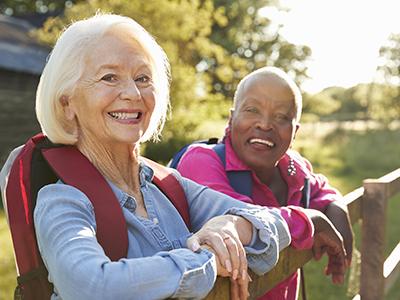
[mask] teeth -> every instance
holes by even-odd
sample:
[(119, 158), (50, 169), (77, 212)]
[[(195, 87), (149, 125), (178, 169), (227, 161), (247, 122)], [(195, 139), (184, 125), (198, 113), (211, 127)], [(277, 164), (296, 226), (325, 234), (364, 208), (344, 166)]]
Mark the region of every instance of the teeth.
[(120, 120), (131, 119), (137, 119), (139, 115), (139, 113), (138, 112), (134, 113), (118, 112), (109, 112), (109, 115), (116, 119)]
[(258, 143), (266, 145), (269, 147), (273, 147), (276, 145), (273, 142), (266, 140), (255, 138), (251, 139), (250, 142), (251, 144)]

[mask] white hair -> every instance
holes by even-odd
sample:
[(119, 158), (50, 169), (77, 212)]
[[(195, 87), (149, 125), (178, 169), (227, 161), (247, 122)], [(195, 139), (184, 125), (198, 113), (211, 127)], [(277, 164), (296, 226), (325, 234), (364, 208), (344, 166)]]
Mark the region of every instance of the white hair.
[(71, 96), (78, 81), (82, 74), (84, 66), (84, 59), (92, 47), (108, 32), (118, 26), (118, 34), (126, 33), (126, 38), (133, 38), (144, 50), (152, 65), (152, 77), (154, 85), (156, 104), (148, 127), (142, 137), (141, 142), (151, 139), (158, 140), (165, 121), (169, 106), (169, 95), (170, 67), (166, 54), (149, 33), (140, 25), (131, 18), (110, 14), (97, 14), (93, 17), (75, 22), (65, 29), (57, 41), (49, 57), (40, 79), (36, 95), (36, 115), (43, 132), (53, 143), (76, 144), (78, 139), (77, 130), (71, 130), (71, 123), (66, 120), (61, 102), (61, 96)]
[(242, 90), (246, 81), (254, 76), (261, 75), (273, 75), (283, 80), (288, 86), (291, 90), (293, 94), (296, 114), (296, 121), (299, 122), (301, 117), (302, 109), (302, 97), (301, 92), (299, 88), (291, 77), (286, 73), (279, 68), (273, 67), (267, 66), (269, 67), (263, 67), (252, 72), (247, 75), (240, 81), (234, 94), (233, 107), (236, 111), (240, 103), (240, 99), (238, 99), (238, 95)]

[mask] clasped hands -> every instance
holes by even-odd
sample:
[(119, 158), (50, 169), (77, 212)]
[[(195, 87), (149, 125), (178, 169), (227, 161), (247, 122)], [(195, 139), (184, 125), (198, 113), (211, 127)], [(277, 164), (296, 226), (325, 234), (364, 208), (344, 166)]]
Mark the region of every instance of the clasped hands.
[[(207, 249), (215, 254), (217, 267), (217, 276), (230, 277), (230, 299), (247, 299), (249, 295), (248, 290), (248, 286), (251, 279), (247, 271), (248, 267), (244, 245), (248, 245), (252, 238), (253, 229), (251, 223), (242, 217), (231, 215), (225, 215), (212, 218), (196, 233), (188, 239), (187, 244), (189, 249), (197, 251), (201, 248)], [(348, 233), (340, 227), (339, 232), (325, 214), (313, 209), (306, 209), (307, 214), (313, 223), (315, 231), (314, 236), (314, 241), (312, 249), (315, 259), (319, 260), (325, 252), (328, 256), (328, 264), (325, 270), (325, 275), (331, 275), (333, 283), (338, 284), (343, 283), (346, 270), (350, 265), (351, 260), (352, 242), (352, 237), (351, 226)], [(343, 226), (343, 219), (341, 223), (343, 227), (347, 228), (348, 226)], [(342, 236), (343, 233), (345, 237), (345, 242)], [(350, 239), (345, 235), (350, 235)]]
[(231, 215), (225, 215), (212, 218), (197, 232), (190, 237), (187, 242), (188, 248), (194, 251), (198, 251), (201, 248), (209, 250), (215, 254), (217, 269), (217, 275), (223, 277), (229, 277), (231, 282), (230, 287), (230, 299), (247, 299), (249, 295), (248, 292), (248, 286), (251, 279), (247, 272), (248, 268), (245, 250), (243, 245), (249, 244), (251, 240), (253, 231), (252, 224), (243, 217)]

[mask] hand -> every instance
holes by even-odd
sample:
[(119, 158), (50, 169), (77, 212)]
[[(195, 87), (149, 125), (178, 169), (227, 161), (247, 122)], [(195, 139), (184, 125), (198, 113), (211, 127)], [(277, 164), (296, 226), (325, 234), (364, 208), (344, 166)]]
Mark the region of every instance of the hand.
[[(218, 256), (214, 256), (216, 257), (217, 272), (219, 276), (224, 277), (230, 277), (230, 299), (246, 300), (249, 296), (248, 288), (249, 282), (253, 281), (252, 280), (248, 274), (246, 279), (244, 279), (240, 276), (235, 280), (232, 279), (231, 275), (221, 264), (218, 258)], [(201, 249), (206, 249), (211, 252), (215, 254), (214, 250), (209, 246), (207, 245), (201, 245)]]
[(245, 219), (239, 216), (227, 215), (213, 217), (196, 233), (188, 239), (187, 244), (188, 248), (196, 252), (201, 245), (207, 245), (215, 253), (217, 260), (217, 274), (220, 276), (229, 276), (235, 282), (231, 285), (235, 290), (239, 289), (240, 292), (234, 294), (239, 294), (239, 299), (243, 299), (247, 298), (247, 290), (249, 278), (247, 271), (247, 260), (243, 244), (248, 244), (252, 237), (252, 224)]
[(328, 264), (325, 270), (325, 275), (332, 275), (332, 282), (335, 284), (342, 284), (344, 281), (344, 277), (347, 266), (345, 258), (346, 258), (346, 252), (341, 234), (336, 230), (334, 226), (326, 216), (319, 211), (312, 209), (307, 209), (307, 213), (313, 222), (315, 230), (313, 248), (314, 259), (319, 260), (325, 252), (328, 256)]
[(326, 209), (325, 214), (333, 224), (342, 236), (343, 238), (344, 246), (346, 250), (346, 258), (347, 268), (351, 265), (352, 254), (353, 250), (353, 236), (354, 236), (349, 216), (347, 208), (345, 205), (342, 205), (336, 201), (331, 203)]

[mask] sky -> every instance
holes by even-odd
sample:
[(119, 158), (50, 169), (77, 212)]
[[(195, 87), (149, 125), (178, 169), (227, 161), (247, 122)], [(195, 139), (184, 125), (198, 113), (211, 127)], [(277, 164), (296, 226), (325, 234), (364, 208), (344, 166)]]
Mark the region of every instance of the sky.
[(312, 57), (308, 64), (310, 78), (302, 87), (305, 91), (313, 93), (319, 91), (328, 86), (337, 86), (350, 87), (360, 83), (373, 81), (375, 75), (375, 71), (379, 61), (379, 49), (388, 39), (390, 33), (400, 33), (400, 1), (395, 0), (281, 0), (280, 3), (289, 8), (289, 12), (279, 13), (273, 9), (267, 9), (263, 12), (273, 19), (277, 23), (282, 24), (281, 34), (289, 41), (296, 44), (303, 44), (309, 46), (312, 50)]

